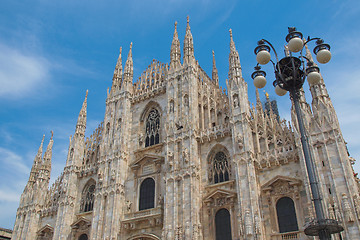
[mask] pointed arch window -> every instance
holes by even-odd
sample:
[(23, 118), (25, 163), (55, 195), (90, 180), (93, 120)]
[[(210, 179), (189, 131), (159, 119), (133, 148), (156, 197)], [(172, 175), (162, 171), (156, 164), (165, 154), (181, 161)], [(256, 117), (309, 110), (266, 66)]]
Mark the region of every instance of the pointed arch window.
[(88, 212), (93, 210), (94, 201), (95, 189), (95, 183), (92, 182), (92, 183), (87, 184), (84, 188), (82, 195), (81, 206), (81, 212)]
[(84, 234), (80, 235), (80, 236), (78, 240), (88, 240), (88, 238), (87, 234)]
[(298, 225), (297, 220), (296, 213), (293, 200), (291, 198), (287, 197), (282, 197), (277, 201), (276, 206), (278, 220), (279, 230), (280, 233), (298, 231)]
[(211, 177), (213, 181), (213, 183), (217, 183), (224, 182), (229, 180), (230, 170), (230, 168), (228, 158), (224, 152), (220, 151), (221, 152), (217, 152), (214, 157), (212, 163), (212, 172), (211, 170), (212, 175)]
[(154, 208), (155, 190), (155, 182), (153, 178), (147, 178), (141, 183), (140, 188), (139, 207), (139, 211), (151, 208)]
[(159, 143), (160, 141), (160, 115), (157, 109), (152, 109), (149, 114), (147, 118), (146, 123), (145, 143), (145, 147), (151, 146)]
[(215, 216), (215, 222), (216, 236), (216, 240), (232, 240), (231, 231), (231, 225), (230, 214), (228, 210), (224, 208), (218, 210)]

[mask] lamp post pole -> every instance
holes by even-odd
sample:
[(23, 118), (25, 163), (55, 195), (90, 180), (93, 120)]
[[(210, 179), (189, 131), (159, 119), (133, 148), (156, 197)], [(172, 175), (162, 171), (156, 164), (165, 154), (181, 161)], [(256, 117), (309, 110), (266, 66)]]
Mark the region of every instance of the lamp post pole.
[[(272, 44), (268, 41), (264, 39), (260, 40), (254, 52), (255, 52), (258, 63), (252, 76), (254, 80), (254, 85), (258, 88), (263, 88), (266, 84), (266, 74), (258, 64), (266, 65), (270, 60), (274, 67), (276, 80), (274, 82), (275, 91), (279, 96), (283, 96), (289, 91), (295, 109), (305, 161), (306, 168), (308, 175), (310, 186), (316, 214), (316, 219), (308, 223), (304, 231), (306, 235), (313, 236), (318, 236), (320, 240), (331, 240), (331, 234), (338, 233), (344, 230), (342, 226), (334, 219), (327, 219), (325, 216), (316, 175), (314, 163), (311, 153), (305, 129), (302, 112), (299, 101), (300, 91), (304, 83), (306, 77), (310, 84), (317, 84), (320, 80), (319, 68), (309, 59), (302, 55), (302, 50), (305, 44), (313, 40), (317, 40), (316, 42), (317, 46), (314, 48), (314, 52), (317, 56), (317, 60), (321, 63), (326, 63), (331, 59), (330, 46), (321, 39), (317, 38), (310, 38), (304, 43), (302, 32), (297, 32), (295, 28), (289, 28), (289, 33), (286, 37), (286, 41), (288, 42), (289, 54), (285, 57), (279, 60), (277, 53)], [(273, 50), (276, 58), (276, 64), (271, 59), (270, 52), (271, 48)], [(301, 58), (293, 57), (291, 52), (300, 52)], [(307, 67), (305, 67), (305, 58), (307, 61)]]
[[(310, 185), (313, 199), (315, 208), (316, 216), (319, 223), (325, 220), (324, 214), (323, 207), (321, 203), (321, 198), (317, 180), (316, 179), (314, 163), (311, 156), (309, 146), (308, 139), (305, 133), (305, 129), (303, 120), (302, 113), (299, 101), (299, 96), (300, 92), (299, 89), (291, 89), (290, 92), (290, 96), (293, 101), (296, 114), (300, 133), (300, 137), (302, 145), (305, 161), (305, 163), (308, 175)], [(330, 233), (325, 228), (319, 231), (319, 236), (320, 240), (330, 240), (331, 238)]]

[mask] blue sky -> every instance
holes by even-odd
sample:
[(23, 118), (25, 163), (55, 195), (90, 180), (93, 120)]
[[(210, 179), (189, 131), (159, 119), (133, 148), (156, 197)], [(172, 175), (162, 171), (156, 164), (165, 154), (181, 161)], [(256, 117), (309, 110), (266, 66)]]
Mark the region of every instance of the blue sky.
[[(345, 139), (348, 143), (350, 154), (356, 159), (360, 159), (360, 94), (360, 59), (357, 55), (360, 51), (360, 4), (359, 0), (299, 1), (242, 1), (182, 0), (112, 1), (80, 0), (76, 1), (64, 0), (60, 1), (32, 0), (17, 1), (1, 0), (0, 8), (0, 135), (0, 227), (13, 228), (19, 199), (28, 178), (31, 166), (44, 133), (46, 145), (50, 137), (50, 130), (54, 131), (53, 163), (52, 182), (58, 176), (64, 167), (68, 148), (69, 136), (74, 133), (77, 117), (87, 89), (89, 89), (87, 135), (89, 136), (99, 123), (103, 120), (107, 87), (111, 86), (112, 77), (120, 46), (123, 46), (123, 65), (126, 60), (130, 42), (133, 42), (134, 78), (137, 79), (154, 58), (164, 63), (168, 62), (175, 21), (178, 21), (179, 37), (182, 45), (185, 33), (186, 15), (190, 15), (190, 24), (194, 40), (195, 56), (204, 70), (211, 76), (212, 53), (214, 49), (221, 85), (225, 86), (228, 70), (229, 38), (228, 30), (232, 28), (236, 46), (239, 52), (244, 78), (248, 82), (250, 101), (255, 102), (255, 91), (250, 76), (256, 63), (253, 51), (258, 39), (265, 38), (273, 43), (281, 54), (288, 26), (296, 26), (305, 36), (322, 37), (331, 47), (333, 57), (330, 63), (319, 66), (338, 115)], [(280, 112), (283, 118), (290, 119), (290, 102), (288, 96), (276, 98), (272, 87), (270, 83), (265, 88), (272, 98), (278, 99)], [(269, 65), (267, 69), (269, 83), (274, 79)], [(356, 163), (356, 172), (360, 171), (360, 164)], [(309, 93), (306, 100), (311, 101)]]

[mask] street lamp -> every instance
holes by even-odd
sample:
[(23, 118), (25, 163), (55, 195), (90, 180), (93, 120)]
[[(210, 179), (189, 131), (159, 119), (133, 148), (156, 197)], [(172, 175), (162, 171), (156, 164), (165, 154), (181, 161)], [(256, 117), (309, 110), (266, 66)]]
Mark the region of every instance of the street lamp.
[[(301, 32), (296, 31), (295, 27), (289, 27), (289, 32), (286, 39), (288, 50), (285, 57), (279, 60), (276, 51), (271, 43), (264, 39), (258, 41), (258, 45), (254, 51), (258, 63), (251, 77), (253, 78), (255, 87), (262, 88), (266, 85), (266, 73), (262, 71), (260, 65), (265, 65), (271, 61), (273, 65), (275, 73), (275, 80), (273, 83), (277, 95), (284, 96), (289, 90), (290, 97), (293, 101), (299, 126), (302, 146), (304, 154), (306, 167), (309, 178), (310, 185), (316, 213), (316, 219), (308, 223), (304, 231), (306, 235), (317, 236), (322, 240), (326, 240), (331, 239), (331, 234), (342, 232), (343, 228), (335, 219), (327, 219), (324, 215), (323, 207), (321, 203), (321, 199), (313, 161), (308, 143), (308, 139), (306, 135), (299, 102), (300, 91), (306, 78), (310, 84), (318, 84), (321, 78), (319, 68), (311, 60), (302, 55), (302, 51), (304, 46), (311, 41), (316, 40), (316, 46), (314, 50), (318, 62), (324, 64), (331, 60), (330, 46), (319, 38), (309, 38), (305, 41)], [(270, 52), (272, 48), (277, 62), (272, 62)], [(299, 57), (294, 57), (291, 53), (301, 52)], [(307, 64), (305, 66), (305, 59)]]

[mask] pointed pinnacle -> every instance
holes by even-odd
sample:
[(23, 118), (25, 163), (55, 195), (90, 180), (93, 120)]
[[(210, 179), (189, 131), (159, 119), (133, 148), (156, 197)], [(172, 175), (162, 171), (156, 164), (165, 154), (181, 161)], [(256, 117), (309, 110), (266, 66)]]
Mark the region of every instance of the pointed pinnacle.
[(130, 47), (128, 55), (128, 60), (130, 56), (131, 58), (132, 56), (132, 47), (133, 43), (131, 41), (130, 46)]
[(213, 60), (213, 66), (214, 68), (216, 64), (215, 60), (215, 57), (214, 50), (212, 50)]
[(257, 103), (261, 103), (260, 97), (259, 94), (258, 88), (256, 88), (256, 101)]
[(45, 134), (43, 134), (43, 135), (40, 147), (41, 147), (41, 150), (44, 142)]
[(42, 153), (43, 149), (43, 145), (45, 136), (45, 133), (42, 138), (42, 140), (40, 146), (38, 150), (38, 152), (35, 159), (38, 158), (42, 159), (41, 158)]

